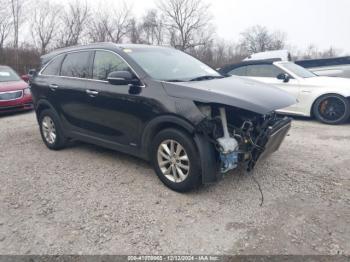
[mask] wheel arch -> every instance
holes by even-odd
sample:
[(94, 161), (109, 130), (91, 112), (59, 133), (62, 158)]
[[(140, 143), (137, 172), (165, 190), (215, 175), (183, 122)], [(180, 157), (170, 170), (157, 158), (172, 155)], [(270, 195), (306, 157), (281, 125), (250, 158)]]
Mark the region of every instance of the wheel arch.
[(39, 120), (39, 117), (41, 112), (46, 109), (50, 109), (56, 112), (56, 111), (52, 105), (51, 106), (50, 102), (45, 99), (40, 99), (36, 104), (35, 108), (37, 120)]
[(148, 123), (142, 136), (142, 148), (143, 154), (145, 159), (150, 160), (150, 156), (149, 151), (151, 147), (152, 138), (159, 132), (164, 129), (169, 128), (176, 128), (181, 130), (192, 136), (197, 149), (200, 156), (201, 161), (200, 166), (201, 164), (202, 175), (201, 179), (204, 184), (216, 182), (219, 178), (219, 167), (217, 159), (215, 152), (215, 148), (213, 144), (202, 134), (196, 133), (195, 126), (187, 120), (173, 115), (164, 115), (166, 116), (161, 116), (154, 119)]
[(327, 93), (323, 93), (318, 95), (313, 101), (311, 105), (310, 112), (310, 116), (312, 117), (316, 116), (314, 114), (314, 106), (317, 100), (323, 97), (323, 96), (334, 95), (341, 96), (348, 100), (350, 104), (350, 95), (346, 95), (339, 93), (329, 92)]
[(162, 130), (173, 127), (173, 128), (177, 128), (191, 135), (193, 135), (195, 131), (195, 129), (194, 125), (189, 122), (188, 120), (172, 115), (162, 115), (150, 121), (146, 126), (142, 135), (141, 139), (141, 143), (143, 150), (144, 153), (147, 158), (149, 151), (149, 150), (151, 143), (153, 137)]

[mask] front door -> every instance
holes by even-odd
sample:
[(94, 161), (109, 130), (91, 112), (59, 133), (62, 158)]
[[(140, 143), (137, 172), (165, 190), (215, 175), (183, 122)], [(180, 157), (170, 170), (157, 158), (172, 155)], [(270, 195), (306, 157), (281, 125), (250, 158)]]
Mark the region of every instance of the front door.
[(109, 51), (97, 50), (94, 54), (94, 59), (92, 69), (92, 79), (86, 83), (85, 105), (87, 114), (86, 117), (89, 121), (89, 125), (87, 129), (88, 134), (106, 141), (127, 146), (137, 146), (141, 135), (144, 120), (143, 115), (147, 113), (150, 109), (147, 103), (142, 100), (146, 99), (141, 96), (144, 89), (140, 88), (140, 92), (130, 93), (130, 89), (129, 85), (112, 85), (106, 80), (110, 72), (117, 71), (132, 71), (123, 59), (116, 54)]

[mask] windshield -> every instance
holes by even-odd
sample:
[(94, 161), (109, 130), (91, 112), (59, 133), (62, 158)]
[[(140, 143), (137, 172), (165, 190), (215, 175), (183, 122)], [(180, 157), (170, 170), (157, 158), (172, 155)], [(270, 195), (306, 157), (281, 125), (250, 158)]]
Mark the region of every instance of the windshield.
[(185, 53), (175, 49), (167, 48), (137, 48), (135, 49), (124, 49), (124, 52), (128, 53), (152, 78), (165, 81), (187, 81), (202, 77), (221, 77), (220, 74), (208, 66), (191, 56)]
[(282, 66), (288, 70), (292, 72), (299, 77), (304, 78), (316, 77), (316, 75), (310, 71), (294, 63), (288, 62), (286, 63), (281, 63)]
[(15, 71), (8, 67), (0, 67), (0, 82), (18, 81), (21, 80), (20, 78)]

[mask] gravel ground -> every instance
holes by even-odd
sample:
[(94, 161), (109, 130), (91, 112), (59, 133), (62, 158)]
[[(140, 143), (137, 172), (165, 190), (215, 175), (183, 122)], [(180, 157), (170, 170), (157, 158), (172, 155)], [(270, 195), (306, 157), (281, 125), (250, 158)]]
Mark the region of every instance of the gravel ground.
[(241, 171), (232, 172), (221, 181), (213, 185), (205, 186), (191, 193), (181, 194), (168, 190), (158, 179), (148, 163), (126, 155), (94, 146), (80, 143), (58, 152), (48, 150), (41, 141), (34, 113), (25, 113), (0, 117), (0, 254), (209, 254), (350, 254), (350, 125), (329, 126), (302, 119), (294, 121), (293, 127), (280, 150), (259, 165), (253, 175), (260, 182), (265, 200), (260, 208), (261, 197), (257, 185), (252, 178)]

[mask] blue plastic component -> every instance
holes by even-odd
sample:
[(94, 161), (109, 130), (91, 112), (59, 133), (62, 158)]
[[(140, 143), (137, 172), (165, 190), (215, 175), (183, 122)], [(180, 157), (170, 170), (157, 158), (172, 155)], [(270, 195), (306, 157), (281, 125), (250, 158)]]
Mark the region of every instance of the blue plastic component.
[(221, 165), (221, 173), (225, 173), (237, 167), (238, 163), (238, 153), (236, 152), (230, 152), (232, 153), (225, 154), (221, 153), (220, 155)]

